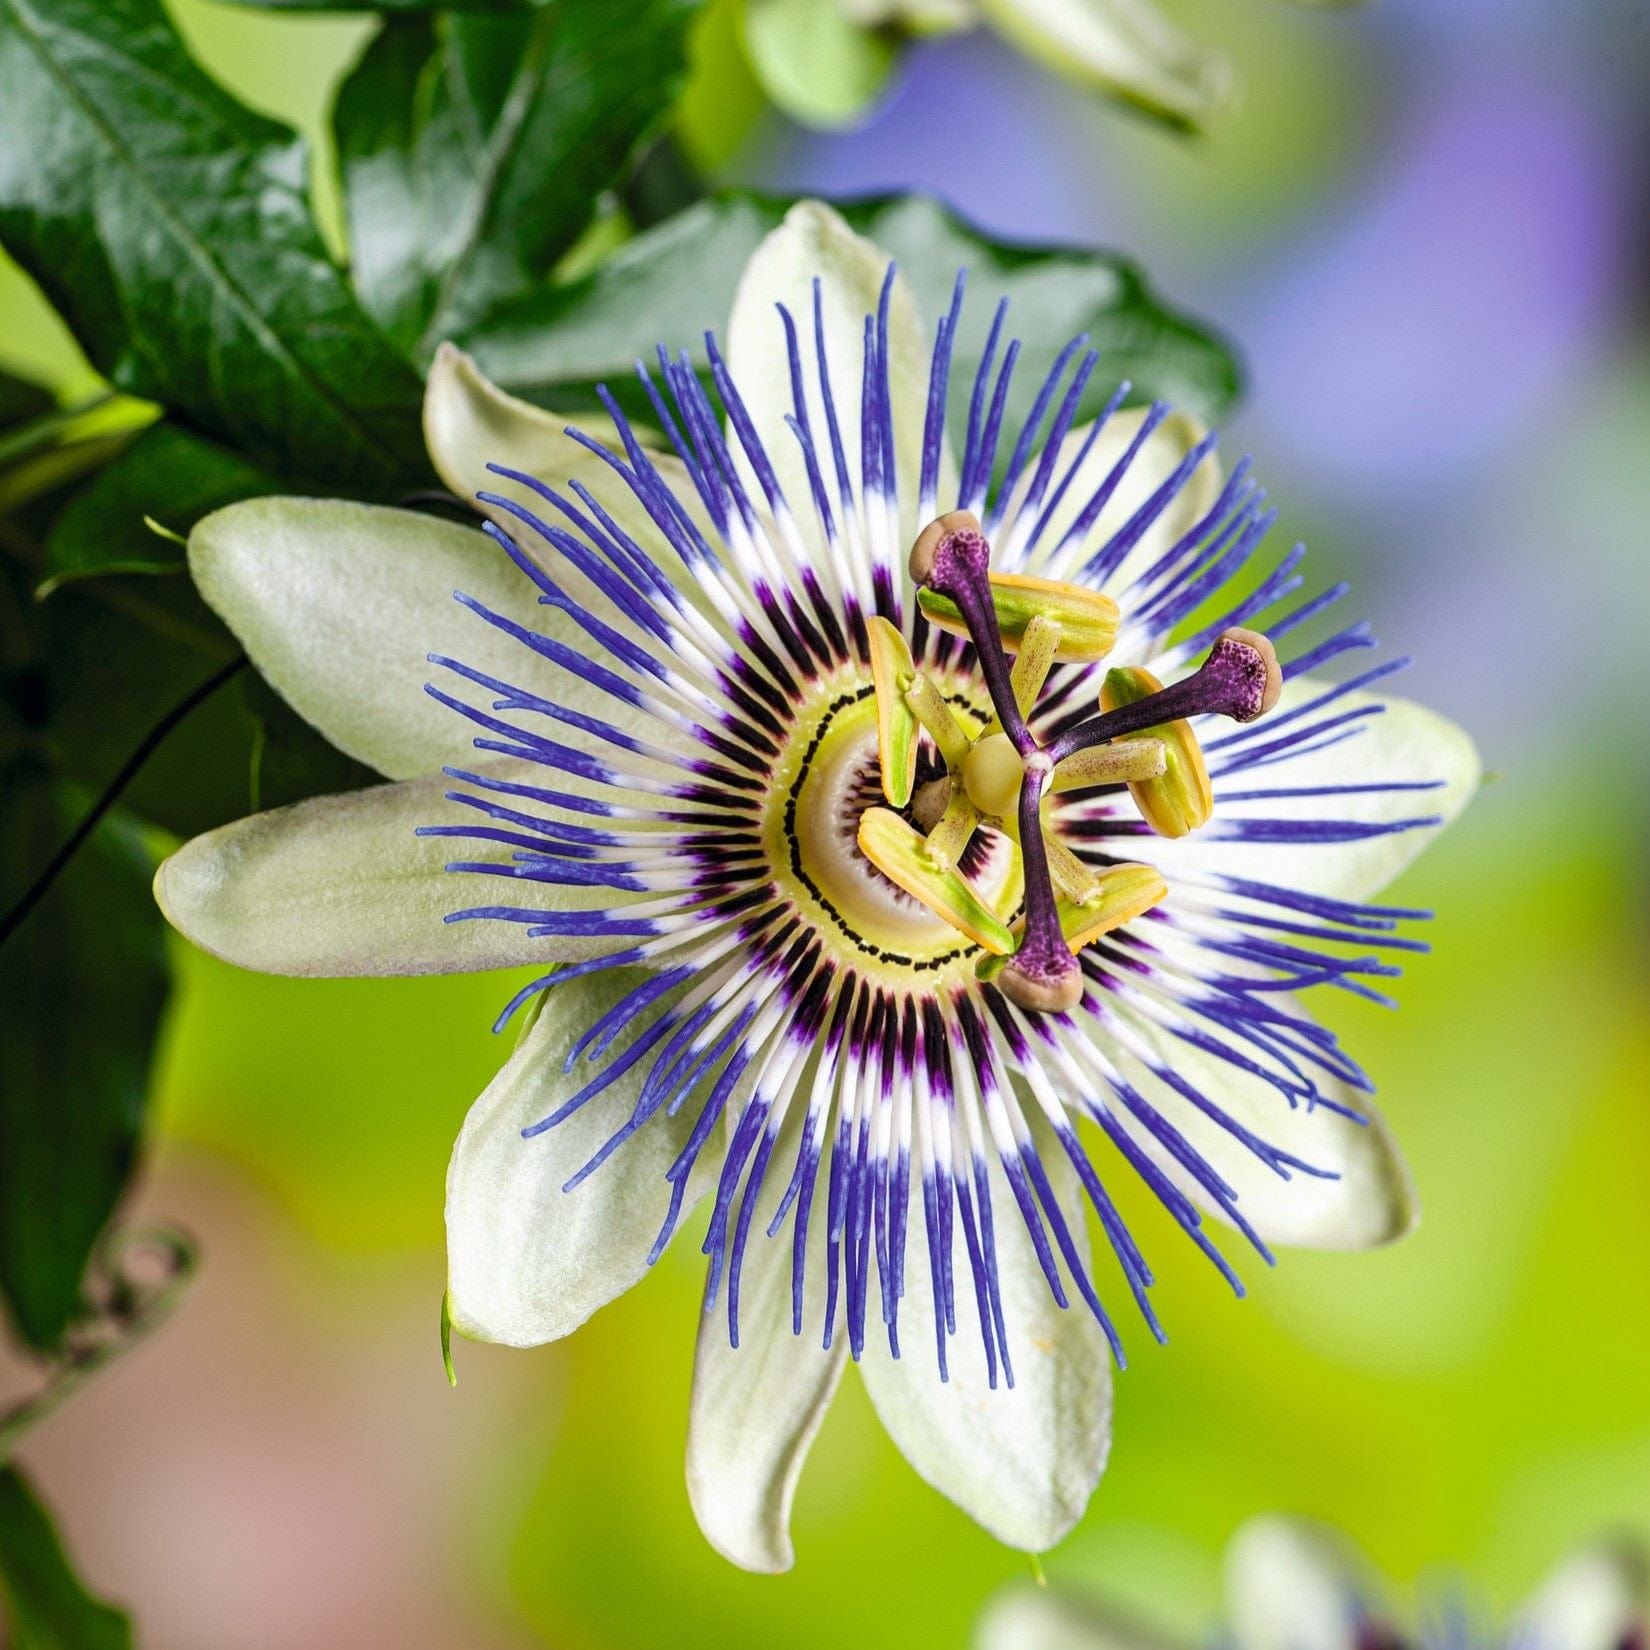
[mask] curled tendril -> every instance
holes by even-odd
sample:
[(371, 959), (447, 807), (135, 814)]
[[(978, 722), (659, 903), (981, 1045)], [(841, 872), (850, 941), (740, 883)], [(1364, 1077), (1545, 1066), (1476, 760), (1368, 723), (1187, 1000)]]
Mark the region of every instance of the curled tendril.
[(112, 1231), (100, 1246), (86, 1281), (87, 1309), (69, 1330), (62, 1349), (51, 1361), (46, 1380), (35, 1392), (0, 1411), (0, 1464), (5, 1464), (24, 1435), (100, 1372), (130, 1350), (170, 1317), (193, 1281), (199, 1257), (194, 1241), (174, 1228), (150, 1227)]

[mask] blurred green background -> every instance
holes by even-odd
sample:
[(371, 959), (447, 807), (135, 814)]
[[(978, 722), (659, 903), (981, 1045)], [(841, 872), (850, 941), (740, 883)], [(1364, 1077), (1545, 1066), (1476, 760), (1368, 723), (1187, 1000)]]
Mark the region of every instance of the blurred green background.
[[(851, 137), (808, 136), (764, 112), (719, 6), (705, 25), (687, 115), (694, 158), (720, 176), (833, 190), (934, 186), (994, 230), (1109, 243), (1141, 259), (1165, 290), (1234, 334), (1254, 389), (1236, 435), (1323, 564), (1354, 578), (1388, 645), (1419, 656), (1407, 686), (1470, 726), (1499, 778), (1394, 893), (1439, 913), (1394, 1014), (1354, 1004), (1339, 1027), (1373, 1075), (1420, 1184), (1425, 1222), (1401, 1247), (1368, 1257), (1289, 1254), (1238, 1303), (1142, 1197), (1129, 1210), (1160, 1276), (1167, 1349), (1136, 1332), (1118, 1389), (1114, 1461), (1082, 1526), (1045, 1564), (1050, 1576), (1121, 1598), (1164, 1625), (1201, 1632), (1213, 1618), (1219, 1548), (1242, 1518), (1267, 1508), (1313, 1513), (1343, 1526), (1396, 1583), (1459, 1572), (1491, 1609), (1511, 1603), (1562, 1547), (1609, 1522), (1650, 1528), (1650, 1029), (1645, 1018), (1646, 667), (1636, 634), (1650, 591), (1650, 358), (1645, 347), (1643, 9), (1541, 0), (1386, 0), (1354, 16), (1208, 0), (1182, 8), (1239, 60), (1248, 100), (1213, 138), (1190, 146), (1083, 102), (980, 38), (921, 47), (878, 116)], [(452, 1136), (501, 1054), (486, 1027), (508, 987), (498, 980), (306, 983), (240, 974), (179, 948), (181, 980), (161, 1065), (143, 1210), (188, 1224), (206, 1251), (202, 1282), (179, 1319), (32, 1438), (28, 1450), (85, 1572), (166, 1650), (495, 1646), (964, 1646), (981, 1600), (1026, 1561), (998, 1547), (905, 1468), (850, 1378), (814, 1450), (796, 1505), (797, 1570), (781, 1579), (743, 1576), (706, 1548), (690, 1517), (680, 1468), (700, 1271), (690, 1242), (567, 1344), (525, 1354), (461, 1344), (457, 1391), (445, 1386), (438, 1349), (442, 1181)], [(202, 59), (246, 101), (323, 137), (323, 111), (367, 24), (176, 2), (172, 9)], [(0, 362), (83, 392), (91, 375), (22, 276), (0, 265)], [(936, 129), (941, 91), (971, 113)]]

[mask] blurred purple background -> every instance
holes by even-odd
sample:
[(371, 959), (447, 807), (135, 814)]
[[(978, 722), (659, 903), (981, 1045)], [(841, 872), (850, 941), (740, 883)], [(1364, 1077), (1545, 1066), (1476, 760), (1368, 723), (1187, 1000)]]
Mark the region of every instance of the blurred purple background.
[[(777, 187), (849, 193), (915, 185), (933, 189), (987, 227), (1012, 235), (1088, 242), (1126, 250), (1174, 297), (1216, 320), (1239, 342), (1250, 368), (1250, 396), (1230, 439), (1256, 454), (1285, 522), (1351, 571), (1382, 638), (1419, 656), (1405, 690), (1439, 703), (1479, 733), (1492, 766), (1515, 764), (1519, 747), (1650, 685), (1630, 628), (1650, 607), (1650, 424), (1643, 279), (1650, 11), (1631, 0), (1389, 0), (1350, 14), (1233, 0), (1197, 21), (1235, 55), (1249, 90), (1246, 108), (1200, 146), (1158, 135), (1056, 84), (982, 34), (937, 43), (915, 54), (903, 83), (863, 131), (837, 136), (765, 132), (751, 144), (740, 175)], [(1608, 668), (1553, 695), (1525, 683), (1553, 657), (1599, 662)]]

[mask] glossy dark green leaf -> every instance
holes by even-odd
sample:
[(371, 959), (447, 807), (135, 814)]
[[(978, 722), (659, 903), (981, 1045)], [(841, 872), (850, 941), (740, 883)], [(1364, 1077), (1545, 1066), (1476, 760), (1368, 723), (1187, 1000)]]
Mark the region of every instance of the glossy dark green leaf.
[[(33, 598), (46, 566), (43, 546), (65, 514), (61, 491), (39, 494), (0, 521), (0, 760), (25, 749), (37, 766), (97, 794), (110, 784), (152, 732), (239, 655), (239, 645), (186, 578), (100, 572), (58, 588), (44, 601)], [(336, 751), (308, 724), (236, 687), (209, 694), (173, 725), (122, 793), (123, 805), (143, 821), (186, 836), (242, 816), (267, 797), (272, 805), (323, 791), (348, 789), (373, 777)], [(17, 477), (0, 471), (0, 497)], [(173, 497), (171, 519), (185, 525)], [(71, 456), (90, 443), (76, 443), (64, 451)]]
[[(897, 258), (930, 325), (948, 306), (957, 269), (969, 270), (969, 297), (953, 358), (952, 413), (962, 414), (996, 301), (1011, 299), (1011, 335), (1023, 341), (1008, 417), (1022, 416), (1054, 356), (1075, 334), (1086, 333), (1101, 357), (1079, 416), (1094, 413), (1123, 377), (1132, 380), (1135, 400), (1161, 398), (1212, 421), (1235, 401), (1242, 381), (1232, 349), (1215, 331), (1166, 305), (1134, 265), (1111, 254), (1077, 249), (1024, 246), (992, 240), (928, 197), (899, 194), (842, 205), (847, 220)], [(656, 342), (696, 348), (706, 328), (723, 332), (741, 269), (761, 237), (780, 221), (789, 201), (735, 192), (702, 203), (632, 240), (583, 280), (548, 289), (495, 313), (460, 339), (494, 381), (538, 403), (570, 411), (592, 406), (596, 384), (608, 381), (632, 409), (645, 414), (646, 403), (632, 388), (635, 359), (651, 357)]]
[(335, 115), (357, 290), (380, 324), (419, 360), (492, 307), (531, 292), (587, 225), (603, 191), (618, 183), (637, 144), (669, 113), (685, 71), (686, 32), (697, 0), (630, 0), (619, 15), (608, 0), (552, 0), (551, 4), (506, 15), (462, 14), (388, 19), (340, 91)]
[[(112, 575), (61, 590), (37, 608), (48, 700), (38, 742), (50, 769), (96, 794), (111, 782), (152, 730), (236, 655), (239, 647), (186, 580)], [(125, 790), (124, 801), (140, 818), (180, 834), (192, 834), (246, 813), (255, 734), (233, 693), (218, 692), (196, 707), (170, 731)]]
[(367, 11), (393, 15), (431, 13), (440, 11), (501, 12), (538, 9), (553, 4), (556, 0), (223, 0), (227, 4), (258, 10), (303, 12), (340, 12), (356, 14)]
[[(55, 523), (45, 543), (46, 575), (38, 591), (42, 598), (69, 582), (111, 573), (182, 574), (185, 566), (183, 538), (201, 517), (233, 501), (281, 491), (279, 481), (232, 451), (164, 422), (149, 428), (70, 503)], [(158, 533), (150, 521), (167, 531)]]
[[(131, 823), (111, 815), (100, 824), (39, 903), (0, 945), (0, 1046), (6, 1050), (0, 1089), (0, 1286), (20, 1337), (39, 1348), (56, 1346), (80, 1305), (82, 1279), (90, 1254), (130, 1175), (139, 1142), (153, 1049), (168, 982), (163, 923), (149, 893), (153, 862)], [(27, 760), (17, 760), (0, 777), (0, 910), (10, 911), (84, 816), (89, 799), (51, 781)]]
[(56, 407), (55, 397), (44, 387), (24, 378), (0, 370), (0, 432), (4, 432), (49, 413)]
[(219, 89), (190, 58), (159, 0), (0, 0), (0, 241), (39, 282), (100, 371), (120, 388), (168, 407), (180, 420), (282, 471), (354, 491), (382, 492), (423, 473), (416, 377), (372, 324), (327, 253), (306, 208), (306, 146), (289, 130), (249, 112)]
[(130, 1621), (123, 1612), (92, 1597), (79, 1579), (47, 1512), (22, 1473), (9, 1466), (0, 1472), (0, 1581), (12, 1650), (131, 1650), (134, 1641)]

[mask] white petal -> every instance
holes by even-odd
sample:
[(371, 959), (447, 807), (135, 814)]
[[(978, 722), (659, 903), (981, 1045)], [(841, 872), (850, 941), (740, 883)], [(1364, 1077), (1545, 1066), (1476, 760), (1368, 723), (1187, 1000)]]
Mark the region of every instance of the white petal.
[[(954, 1235), (957, 1283), (957, 1334), (949, 1341), (949, 1382), (939, 1380), (933, 1341), (932, 1298), (925, 1222), (914, 1214), (910, 1224), (900, 1325), (902, 1356), (891, 1358), (880, 1324), (870, 1329), (860, 1367), (874, 1406), (896, 1444), (917, 1472), (1001, 1541), (1037, 1552), (1056, 1544), (1080, 1518), (1104, 1469), (1110, 1446), (1111, 1364), (1106, 1338), (1080, 1299), (1064, 1311), (1055, 1304), (999, 1165), (991, 1169), (997, 1257), (1015, 1386), (990, 1389), (960, 1224)], [(1087, 1256), (1086, 1227), (1075, 1177), (1056, 1146), (1042, 1157), (1079, 1249)]]
[(1570, 1555), (1547, 1577), (1520, 1617), (1517, 1629), (1507, 1642), (1535, 1646), (1542, 1650), (1615, 1650), (1643, 1640), (1634, 1638), (1635, 1627), (1642, 1633), (1646, 1618), (1646, 1554), (1636, 1541), (1596, 1542)]
[[(439, 347), (430, 370), (423, 410), (424, 431), (432, 463), (447, 486), (461, 499), (482, 509), (523, 545), (538, 554), (537, 537), (514, 516), (496, 504), (477, 502), (479, 493), (499, 494), (518, 502), (554, 525), (567, 525), (541, 496), (488, 468), (492, 465), (521, 472), (559, 491), (582, 509), (570, 489), (579, 482), (666, 574), (685, 586), (687, 577), (675, 551), (666, 545), (650, 514), (604, 458), (566, 432), (570, 426), (619, 454), (624, 444), (606, 413), (552, 414), (505, 392), (489, 381), (471, 357), (447, 342)], [(680, 459), (637, 437), (650, 462), (707, 536), (713, 534), (702, 504)], [(583, 599), (591, 599), (604, 617), (611, 617), (612, 607), (576, 575), (567, 574)], [(564, 577), (564, 564), (556, 562), (558, 578)]]
[[(444, 922), (447, 913), (488, 901), (478, 895), (479, 878), (447, 872), (444, 865), (463, 854), (463, 842), (415, 835), (418, 826), (452, 822), (459, 811), (443, 797), (451, 782), (433, 779), (377, 787), (258, 814), (194, 838), (166, 860), (155, 876), (156, 898), (168, 920), (198, 947), (237, 966), (266, 973), (305, 976), (406, 975), (459, 972), (577, 959), (635, 941), (529, 940), (523, 925), (496, 921)], [(534, 886), (535, 902), (571, 909), (609, 907), (627, 898), (607, 890), (569, 889), (547, 884)]]
[[(1218, 873), (1299, 891), (1356, 901), (1371, 900), (1393, 881), (1465, 806), (1478, 789), (1481, 762), (1469, 736), (1456, 724), (1411, 701), (1363, 692), (1346, 693), (1322, 710), (1286, 724), (1279, 720), (1294, 708), (1310, 703), (1332, 685), (1319, 679), (1287, 682), (1276, 710), (1256, 723), (1242, 747), (1257, 748), (1293, 729), (1384, 703), (1384, 710), (1348, 725), (1354, 732), (1331, 746), (1251, 768), (1220, 771), (1240, 747), (1208, 752), (1216, 801), (1213, 820), (1194, 835), (1174, 841), (1150, 837), (1130, 840), (1129, 854), (1159, 865), (1173, 887), (1175, 869)], [(1240, 820), (1310, 820), (1375, 824), (1436, 817), (1438, 823), (1344, 842), (1244, 841), (1235, 835)], [(1227, 793), (1312, 789), (1338, 785), (1383, 785), (1421, 783), (1434, 788), (1369, 791), (1345, 796), (1264, 796), (1238, 801), (1222, 800)], [(1230, 725), (1203, 724), (1199, 732), (1207, 745), (1236, 731)]]
[(898, 48), (891, 38), (863, 27), (849, 17), (845, 7), (816, 0), (746, 0), (743, 41), (764, 90), (785, 113), (810, 126), (828, 129), (853, 124), (881, 94), (898, 60)]
[(429, 371), (423, 408), (424, 435), (431, 462), (448, 489), (468, 503), (481, 491), (501, 491), (505, 485), (487, 466), (497, 463), (560, 485), (568, 475), (594, 473), (602, 461), (565, 432), (571, 423), (599, 442), (619, 450), (619, 437), (609, 417), (598, 412), (569, 415), (552, 413), (506, 393), (488, 380), (470, 356), (448, 342), (439, 346)]
[(1226, 62), (1185, 35), (1149, 0), (976, 0), (988, 21), (1017, 46), (1055, 70), (1178, 124), (1193, 127), (1203, 125), (1230, 97), (1232, 78)]
[[(497, 544), (475, 529), (414, 512), (334, 500), (272, 498), (236, 503), (205, 518), (189, 537), (190, 570), (208, 602), (228, 624), (262, 674), (337, 747), (393, 778), (417, 777), (449, 764), (475, 761), (473, 725), (424, 691), (431, 681), (473, 704), (488, 700), (428, 661), (430, 653), (444, 656), (630, 731), (662, 737), (655, 721), (559, 668), (453, 599), (460, 590), (494, 611), (591, 656), (597, 644), (559, 609), (537, 605), (537, 590)], [(540, 730), (611, 758), (612, 746), (553, 722)]]
[(803, 1331), (793, 1335), (792, 1265), (794, 1225), (788, 1224), (772, 1239), (765, 1235), (787, 1177), (770, 1175), (748, 1241), (741, 1276), (738, 1348), (731, 1345), (725, 1297), (701, 1315), (696, 1346), (686, 1463), (687, 1490), (700, 1527), (716, 1551), (747, 1570), (775, 1573), (790, 1569), (794, 1556), (789, 1530), (790, 1511), (803, 1464), (836, 1388), (846, 1356), (846, 1339), (837, 1335), (830, 1351), (822, 1348), (826, 1198), (815, 1198), (804, 1292)]
[[(637, 969), (608, 970), (552, 988), (538, 1018), (514, 1054), (470, 1110), (456, 1144), (448, 1172), (446, 1208), (450, 1308), (453, 1326), (466, 1336), (519, 1347), (560, 1339), (641, 1278), (671, 1202), (666, 1176), (692, 1130), (699, 1110), (690, 1102), (673, 1117), (656, 1113), (577, 1187), (562, 1189), (632, 1114), (651, 1062), (646, 1056), (563, 1121), (528, 1139), (521, 1132), (543, 1122), (607, 1066), (582, 1061), (569, 1073), (562, 1069), (570, 1049), (591, 1024), (645, 978)], [(713, 1182), (719, 1140), (713, 1138), (704, 1148), (684, 1201), (683, 1218)], [(616, 1059), (629, 1042), (622, 1038), (607, 1060)]]
[[(1108, 502), (1087, 532), (1056, 558), (1048, 568), (1049, 576), (1081, 580), (1081, 567), (1127, 523), (1208, 433), (1205, 425), (1187, 413), (1170, 412), (1145, 438)], [(1121, 603), (1125, 627), (1130, 616), (1126, 596), (1129, 587), (1206, 514), (1218, 496), (1223, 478), (1219, 459), (1212, 453), (1204, 459), (1127, 554), (1122, 564), (1105, 578), (1101, 587)], [(1051, 555), (1135, 441), (1148, 415), (1147, 407), (1123, 408), (1106, 420), (1050, 516), (1028, 564), (1043, 572), (1043, 558)], [(1050, 486), (1057, 486), (1088, 441), (1093, 425), (1084, 425), (1070, 431), (1061, 446)], [(1017, 490), (1023, 500), (1035, 473), (1032, 467)], [(1036, 522), (1030, 516), (1020, 525), (1028, 532)], [(1017, 499), (1004, 521), (1020, 508)]]
[(977, 1625), (973, 1650), (1181, 1650), (1170, 1641), (1059, 1589), (1018, 1582), (1002, 1589), (989, 1601)]
[(1245, 1524), (1231, 1540), (1226, 1554), (1227, 1620), (1241, 1650), (1355, 1650), (1364, 1593), (1362, 1566), (1335, 1534), (1305, 1520), (1267, 1515)]
[[(1292, 1170), (1286, 1181), (1144, 1064), (1125, 1053), (1118, 1062), (1149, 1104), (1195, 1148), (1237, 1195), (1237, 1209), (1264, 1241), (1281, 1245), (1335, 1251), (1363, 1250), (1397, 1240), (1419, 1223), (1419, 1206), (1410, 1174), (1387, 1127), (1366, 1096), (1318, 1071), (1313, 1073), (1323, 1096), (1368, 1118), (1361, 1124), (1326, 1106), (1294, 1106), (1271, 1084), (1158, 1028), (1131, 1020), (1133, 1031), (1152, 1049), (1158, 1070), (1168, 1069), (1253, 1135), (1335, 1179)], [(1217, 1204), (1140, 1124), (1120, 1111), (1120, 1120), (1181, 1190), (1218, 1219), (1227, 1219)], [(1113, 1058), (1118, 1054), (1103, 1027), (1089, 1021)]]
[[(810, 427), (834, 510), (836, 494), (824, 409), (818, 386), (813, 321), (813, 280), (820, 279), (826, 362), (844, 449), (857, 493), (860, 471), (864, 320), (876, 314), (890, 255), (853, 231), (833, 209), (814, 200), (793, 205), (781, 226), (764, 238), (747, 264), (735, 298), (728, 331), (728, 365), (794, 516), (806, 526), (814, 516), (802, 449), (784, 422), (794, 408), (785, 331), (774, 306), (782, 303), (795, 321), (802, 353)], [(894, 283), (889, 316), (889, 380), (903, 536), (913, 538), (930, 365), (929, 346), (907, 283), (901, 275)]]

